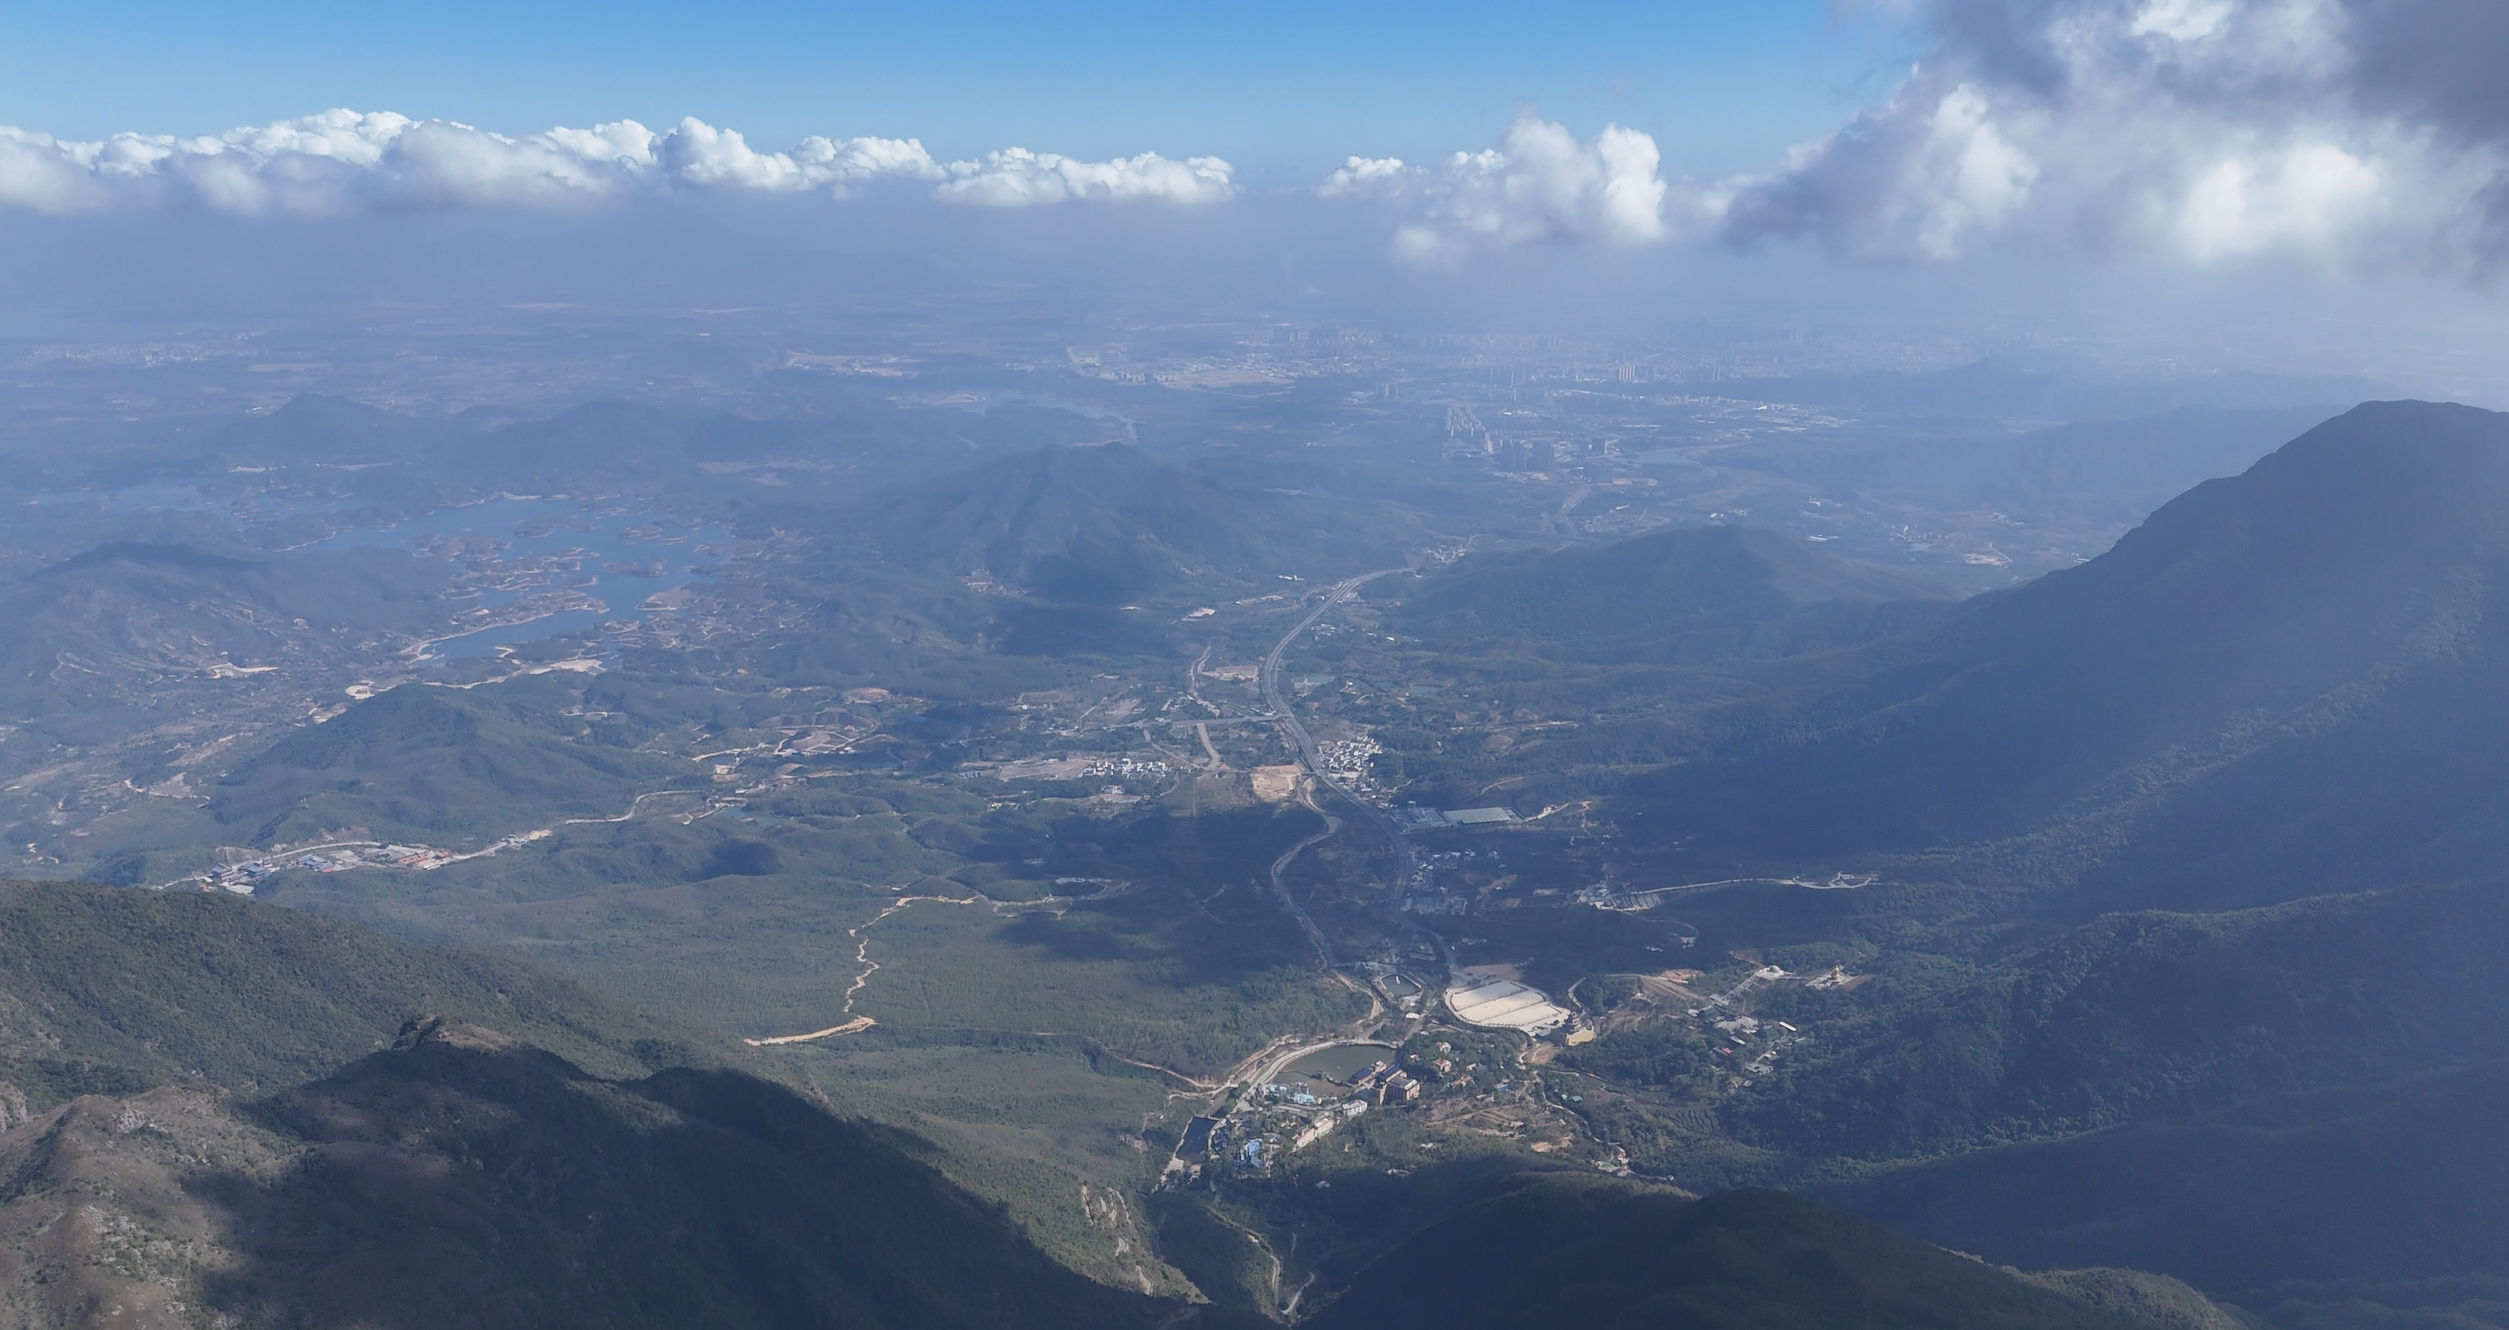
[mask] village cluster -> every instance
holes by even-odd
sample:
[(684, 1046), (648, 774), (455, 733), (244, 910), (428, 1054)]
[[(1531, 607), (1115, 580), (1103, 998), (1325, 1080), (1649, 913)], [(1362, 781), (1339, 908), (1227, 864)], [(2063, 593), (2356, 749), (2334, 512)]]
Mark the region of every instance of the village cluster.
[(539, 829), (502, 838), (481, 850), (459, 853), (429, 846), (362, 841), (334, 843), (232, 863), (168, 885), (175, 887), (197, 886), (202, 891), (222, 890), (241, 895), (252, 895), (260, 881), (280, 871), (292, 869), (326, 874), (359, 869), (395, 869), (430, 871), (455, 863), (491, 856), (547, 838), (554, 833), (549, 829)]

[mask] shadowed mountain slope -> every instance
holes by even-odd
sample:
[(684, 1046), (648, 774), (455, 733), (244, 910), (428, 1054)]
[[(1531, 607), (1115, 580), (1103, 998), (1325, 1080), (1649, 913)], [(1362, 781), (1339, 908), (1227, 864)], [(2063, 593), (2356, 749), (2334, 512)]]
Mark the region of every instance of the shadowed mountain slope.
[[(121, 1306), (114, 1324), (191, 1325), (202, 1308), (229, 1324), (418, 1327), (835, 1325), (924, 1329), (1149, 1326), (1174, 1306), (1097, 1285), (1043, 1257), (1004, 1219), (871, 1130), (840, 1121), (787, 1090), (738, 1073), (673, 1070), (636, 1080), (604, 1080), (482, 1028), (434, 1019), (413, 1023), (397, 1044), (321, 1080), (251, 1106), (197, 1092), (163, 1090), (117, 1102), (85, 1098), (0, 1136), (0, 1156), (15, 1182), (0, 1203), (0, 1254), (18, 1310), (83, 1323), (81, 1307)], [(46, 1222), (67, 1206), (91, 1218), (64, 1231)]]
[[(1747, 1139), (1808, 1154), (1903, 1158), (2090, 1131), (2132, 1121), (2187, 1117), (2284, 1096), (2409, 1082), (2443, 1069), (2464, 1068), (2509, 1053), (2509, 991), (2496, 981), (2495, 959), (2509, 950), (2509, 895), (2497, 881), (2317, 898), (2219, 915), (2148, 912), (2107, 916), (1971, 982), (1909, 1002), (1883, 1001), (1810, 1046), (1731, 1111)], [(2509, 1240), (2509, 1205), (2491, 1226)]]
[(1602, 662), (1653, 661), (1769, 655), (1859, 641), (1939, 612), (1923, 603), (1948, 601), (1954, 592), (1918, 575), (1840, 558), (1798, 538), (1751, 528), (1707, 527), (1663, 531), (1604, 546), (1472, 557), (1433, 577), (1388, 615), (1388, 624), (1444, 650), (1467, 653), (1514, 641), (1565, 658)]
[(1361, 1272), (1349, 1290), (1310, 1322), (1320, 1330), (1564, 1326), (1609, 1330), (1678, 1325), (1686, 1330), (1772, 1330), (1842, 1326), (1944, 1330), (2123, 1330), (2235, 1324), (2181, 1289), (2176, 1302), (2188, 1313), (2164, 1320), (2155, 1307), (2112, 1296), (2097, 1301), (2011, 1274), (1781, 1193), (1745, 1190), (1694, 1200), (1668, 1189), (1601, 1178), (1543, 1175), (1526, 1179), (1427, 1228)]
[(2121, 1126), (2064, 1140), (2017, 1144), (1963, 1154), (1811, 1192), (1819, 1199), (1924, 1238), (2011, 1263), (2128, 1265), (2169, 1274), (2294, 1327), (2496, 1326), (2509, 1302), (2508, 1138), (2498, 1129), (2498, 1105), (2509, 1092), (2509, 1064), (2494, 1063), (2383, 1086), (2279, 1096), (2193, 1117)]
[(2207, 482), (2166, 506), (2104, 556), (2011, 592), (1976, 598), (1948, 623), (1796, 671), (1790, 712), (1751, 719), (1770, 746), (1752, 758), (1674, 770), (1643, 795), (1664, 834), (1701, 834), (1725, 847), (1812, 855), (1915, 850), (2036, 834), (2004, 848), (2004, 867), (2034, 877), (2095, 874), (2093, 900), (2221, 907), (2290, 898), (2336, 885), (2457, 874), (2509, 850), (2509, 600), (2509, 416), (2457, 406), (2375, 402), (2316, 428), (2237, 477)]
[(153, 893), (67, 885), (0, 884), (0, 1088), (0, 1319), (35, 1325), (691, 1326), (1095, 1327), (1150, 1324), (1176, 1305), (1108, 1288), (1053, 1263), (995, 1209), (957, 1189), (920, 1158), (921, 1141), (839, 1119), (783, 1087), (730, 1068), (736, 1058), (520, 963), (405, 944), (345, 923), (221, 895)]

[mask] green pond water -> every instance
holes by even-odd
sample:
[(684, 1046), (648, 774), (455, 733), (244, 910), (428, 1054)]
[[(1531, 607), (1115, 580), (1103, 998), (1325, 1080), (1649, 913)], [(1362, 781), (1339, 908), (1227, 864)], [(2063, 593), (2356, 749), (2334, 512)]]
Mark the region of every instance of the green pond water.
[(1345, 1083), (1354, 1075), (1370, 1067), (1380, 1060), (1390, 1060), (1394, 1051), (1391, 1047), (1375, 1045), (1337, 1047), (1316, 1052), (1294, 1062), (1283, 1073), (1281, 1080), (1326, 1079), (1336, 1083)]

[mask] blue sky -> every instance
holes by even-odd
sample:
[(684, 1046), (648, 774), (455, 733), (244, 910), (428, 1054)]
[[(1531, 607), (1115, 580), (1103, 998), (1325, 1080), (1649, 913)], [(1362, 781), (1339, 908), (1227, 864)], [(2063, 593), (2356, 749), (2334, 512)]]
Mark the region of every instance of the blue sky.
[(1014, 144), (1086, 156), (1218, 154), (1252, 175), (1280, 169), (1306, 177), (1352, 153), (1420, 157), (1488, 145), (1526, 105), (1585, 134), (1617, 121), (1655, 136), (1670, 174), (1709, 175), (1764, 168), (1788, 145), (1826, 133), (1900, 77), (1916, 47), (1908, 34), (1877, 18), (1835, 18), (1825, 0), (1693, 0), (1550, 6), (1480, 3), (1196, 5), (1126, 2), (1064, 7), (998, 3), (665, 5), (650, 3), (511, 3), (205, 5), (164, 0), (93, 0), (79, 4), (15, 4), (0, 51), (0, 122), (88, 139), (121, 131), (205, 133), (342, 106), (452, 119), (512, 133), (631, 117), (658, 126), (692, 114), (775, 147), (811, 134), (919, 137), (938, 155), (968, 154)]
[[(652, 2), (182, 5), (166, 0), (17, 1), (0, 24), (0, 217), (29, 256), (108, 215), (131, 237), (216, 239), (242, 225), (315, 226), (349, 244), (477, 216), (566, 236), (591, 216), (759, 215), (844, 234), (886, 226), (937, 256), (1026, 244), (1202, 243), (1211, 270), (1236, 273), (1284, 244), (1464, 288), (1560, 266), (1618, 290), (1648, 265), (1735, 264), (1746, 292), (1781, 257), (1847, 318), (1904, 314), (1909, 299), (1964, 271), (2001, 328), (2094, 296), (2149, 313), (2189, 283), (2306, 293), (2322, 361), (2395, 348), (2346, 316), (2370, 298), (2454, 311), (2485, 331), (2431, 338), (2499, 363), (2509, 262), (2509, 108), (2486, 52), (2509, 40), (2502, 0), (1689, 0), (1575, 5), (1278, 3), (1219, 7), (1123, 0), (1076, 9), (988, 3), (663, 6)], [(2067, 274), (2076, 296), (2024, 293), (2007, 275)], [(219, 141), (100, 140), (117, 133), (219, 135)]]

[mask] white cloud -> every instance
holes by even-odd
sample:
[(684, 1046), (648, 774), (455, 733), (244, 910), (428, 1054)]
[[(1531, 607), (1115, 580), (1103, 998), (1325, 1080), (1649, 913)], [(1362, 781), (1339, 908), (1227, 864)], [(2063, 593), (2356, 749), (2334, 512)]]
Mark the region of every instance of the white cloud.
[(2311, 144), (2292, 148), (2267, 161), (2229, 159), (2218, 162), (2193, 183), (2178, 216), (2179, 237), (2189, 254), (2204, 260), (2249, 254), (2268, 249), (2322, 244), (2374, 200), (2380, 183), (2376, 167), (2329, 144)]
[(106, 194), (91, 168), (81, 164), (49, 135), (0, 126), (0, 206), (54, 214), (83, 210), (96, 205)]
[(237, 215), (326, 215), (395, 207), (557, 208), (595, 205), (636, 191), (829, 192), (838, 197), (880, 181), (929, 182), (943, 201), (1005, 207), (1076, 200), (1203, 203), (1234, 195), (1229, 164), (1207, 156), (1175, 161), (1150, 154), (1096, 163), (1016, 148), (944, 166), (915, 139), (809, 137), (786, 151), (759, 151), (738, 132), (690, 118), (659, 134), (631, 120), (510, 137), (454, 122), (337, 110), (198, 138), (126, 133), (96, 142), (66, 142), (40, 132), (0, 126), (0, 208), (61, 213), (107, 208), (184, 206)]
[(1661, 154), (1651, 136), (1610, 124), (1598, 137), (1591, 152), (1601, 167), (1599, 210), (1606, 238), (1627, 244), (1661, 239), (1666, 234), (1662, 212), (1667, 186), (1658, 174)]
[(0, 181), (0, 206), (62, 211), (109, 207), (186, 204), (221, 213), (323, 215), (381, 206), (543, 207), (577, 205), (608, 197), (650, 171), (652, 135), (632, 122), (512, 138), (445, 121), (414, 121), (396, 114), (337, 111), (204, 137), (122, 134), (97, 142), (62, 142), (40, 134), (0, 129), (0, 140), (46, 150), (26, 182)]
[(1405, 262), (1426, 266), (1448, 267), (1459, 263), (1472, 252), (1469, 242), (1446, 234), (1427, 226), (1405, 226), (1396, 231), (1392, 247), (1395, 257)]
[(1837, 253), (1948, 259), (2002, 234), (2107, 253), (2158, 253), (2203, 263), (2277, 254), (2313, 257), (2354, 269), (2417, 267), (2479, 273), (2496, 267), (2509, 239), (2509, 103), (2494, 62), (2509, 34), (2509, 7), (2494, 0), (1930, 0), (1920, 8), (1932, 46), (1891, 97), (1761, 176), (1727, 181), (1709, 197), (1729, 240), (1811, 237)]
[(606, 198), (622, 186), (633, 168), (616, 159), (589, 156), (544, 134), (515, 140), (440, 120), (412, 123), (395, 136), (372, 168), (389, 175), (385, 191), (395, 202), (430, 206), (541, 207), (576, 206)]
[(750, 148), (739, 131), (716, 128), (692, 117), (653, 141), (653, 155), (669, 180), (684, 186), (782, 191), (835, 187), (841, 195), (844, 187), (888, 176), (933, 180), (944, 174), (917, 140), (857, 138), (838, 141), (814, 135), (787, 152), (760, 153)]
[(730, 187), (774, 191), (808, 188), (811, 182), (791, 155), (781, 152), (761, 154), (748, 147), (742, 134), (734, 130), (720, 130), (692, 117), (685, 119), (673, 133), (655, 141), (655, 158), (668, 177), (696, 187)]
[(1890, 205), (1920, 214), (1916, 229), (1917, 245), (1929, 258), (1954, 258), (1964, 236), (1972, 230), (1998, 227), (2024, 205), (2040, 172), (2037, 163), (2007, 140), (1993, 122), (1987, 102), (1974, 90), (1963, 85), (1945, 97), (1926, 119), (1922, 143), (1910, 159), (1901, 194)]
[(1350, 158), (1315, 188), (1323, 199), (1395, 199), (1417, 212), (1418, 219), (1396, 231), (1395, 253), (1407, 261), (1446, 265), (1477, 249), (1498, 249), (1538, 240), (1638, 244), (1666, 239), (1667, 183), (1659, 176), (1660, 154), (1651, 136), (1616, 125), (1607, 126), (1592, 142), (1581, 142), (1561, 125), (1528, 116), (1513, 123), (1498, 148), (1455, 153), (1432, 167), (1414, 167), (1396, 159)]
[(1079, 200), (1128, 202), (1145, 201), (1197, 204), (1225, 201), (1235, 194), (1230, 163), (1214, 157), (1199, 157), (1176, 161), (1150, 153), (1103, 162), (1087, 162), (1018, 147), (988, 154), (984, 160), (953, 162), (946, 169), (949, 178), (936, 189), (936, 196), (946, 202), (995, 207), (1019, 207)]
[(1352, 156), (1347, 158), (1344, 166), (1331, 173), (1316, 189), (1317, 196), (1327, 199), (1393, 197), (1409, 191), (1418, 173), (1398, 158), (1374, 159)]
[(582, 130), (562, 127), (550, 130), (539, 136), (550, 144), (587, 162), (609, 164), (640, 171), (656, 165), (655, 149), (656, 138), (647, 128), (631, 119)]

